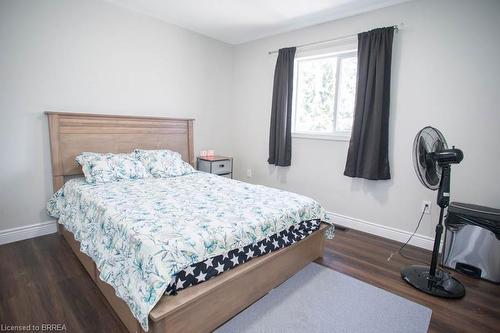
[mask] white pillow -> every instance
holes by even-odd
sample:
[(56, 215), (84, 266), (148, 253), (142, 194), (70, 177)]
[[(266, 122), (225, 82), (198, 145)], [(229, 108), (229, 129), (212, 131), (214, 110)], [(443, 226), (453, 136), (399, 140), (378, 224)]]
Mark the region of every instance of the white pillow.
[(142, 163), (136, 159), (134, 153), (121, 154), (84, 152), (76, 157), (76, 161), (81, 165), (86, 181), (91, 184), (98, 184), (122, 180), (138, 179), (151, 177)]
[(179, 153), (169, 150), (149, 150), (135, 149), (135, 155), (138, 160), (142, 162), (148, 172), (153, 176), (157, 178), (174, 177), (191, 173), (195, 171), (191, 165), (183, 161), (181, 156)]

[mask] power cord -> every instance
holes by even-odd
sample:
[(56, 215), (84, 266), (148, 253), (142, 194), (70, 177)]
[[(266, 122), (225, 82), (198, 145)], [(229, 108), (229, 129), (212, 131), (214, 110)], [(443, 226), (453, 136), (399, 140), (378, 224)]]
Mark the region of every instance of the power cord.
[(390, 255), (387, 259), (387, 263), (388, 261), (389, 263), (393, 256), (397, 253), (401, 256), (406, 259), (415, 261), (426, 264), (426, 263), (422, 261), (415, 258), (409, 257), (403, 254), (402, 251), (411, 240), (414, 236), (419, 228), (424, 215), (426, 210), (429, 206), (428, 204), (425, 204), (422, 211), (421, 215), (419, 219), (416, 227), (413, 233), (412, 234), (404, 244), (400, 247), (396, 253), (392, 251)]

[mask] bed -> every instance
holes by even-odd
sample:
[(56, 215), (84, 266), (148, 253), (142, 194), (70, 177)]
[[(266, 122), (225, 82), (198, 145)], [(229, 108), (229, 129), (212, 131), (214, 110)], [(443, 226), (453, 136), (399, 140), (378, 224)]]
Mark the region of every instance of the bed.
[[(328, 226), (321, 224), (322, 210), (313, 200), (290, 193), (252, 185), (198, 172), (171, 179), (147, 179), (116, 183), (111, 186), (90, 186), (81, 179), (70, 179), (83, 173), (74, 158), (83, 151), (124, 153), (136, 149), (169, 149), (179, 152), (187, 163), (194, 164), (193, 141), (193, 119), (181, 119), (79, 114), (48, 112), (54, 189), (58, 193), (64, 192), (66, 201), (57, 208), (64, 213), (60, 219), (59, 230), (114, 310), (130, 332), (201, 332), (212, 331), (322, 254), (324, 234)], [(144, 216), (145, 208), (154, 200), (161, 201), (165, 211), (151, 210), (149, 218)], [(125, 252), (140, 256), (130, 261), (109, 259), (109, 254), (122, 256)], [(92, 206), (80, 214), (85, 223), (78, 223), (78, 207)], [(144, 271), (148, 272), (146, 283), (136, 276), (145, 277)], [(102, 213), (89, 218), (89, 211)], [(108, 227), (113, 225), (113, 238)], [(138, 221), (144, 226), (137, 230)], [(67, 182), (63, 191), (58, 191)]]

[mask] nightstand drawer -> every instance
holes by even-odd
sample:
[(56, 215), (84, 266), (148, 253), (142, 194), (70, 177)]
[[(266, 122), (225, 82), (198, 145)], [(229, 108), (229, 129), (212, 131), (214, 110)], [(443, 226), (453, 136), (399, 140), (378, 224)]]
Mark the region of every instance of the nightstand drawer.
[(205, 172), (220, 175), (228, 178), (232, 178), (233, 167), (232, 164), (233, 159), (231, 157), (221, 156), (208, 156), (204, 157), (197, 157), (197, 170)]
[(212, 173), (217, 174), (223, 174), (230, 173), (232, 169), (231, 166), (231, 160), (229, 159), (227, 160), (213, 161), (212, 164)]

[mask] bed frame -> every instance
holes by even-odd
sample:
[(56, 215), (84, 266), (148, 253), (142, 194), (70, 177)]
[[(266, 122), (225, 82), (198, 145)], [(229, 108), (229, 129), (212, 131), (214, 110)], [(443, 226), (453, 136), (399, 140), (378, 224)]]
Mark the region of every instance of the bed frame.
[[(322, 224), (319, 230), (303, 240), (283, 249), (254, 259), (205, 282), (182, 290), (175, 296), (164, 295), (149, 314), (149, 332), (157, 333), (184, 332), (208, 332), (212, 331), (286, 280), (312, 261), (323, 255), (324, 233), (327, 226)], [(194, 165), (193, 135), (193, 119), (84, 114), (76, 113), (46, 112), (48, 116), (54, 191), (58, 190), (64, 183), (66, 177), (83, 174), (74, 158), (83, 151), (120, 153), (129, 152), (136, 148), (149, 149), (167, 149), (178, 151), (186, 162)], [(125, 302), (116, 296), (114, 289), (108, 284), (99, 279), (99, 272), (91, 258), (80, 251), (80, 246), (71, 233), (59, 225), (59, 231), (126, 327), (131, 332), (143, 332), (142, 328), (133, 316)]]

